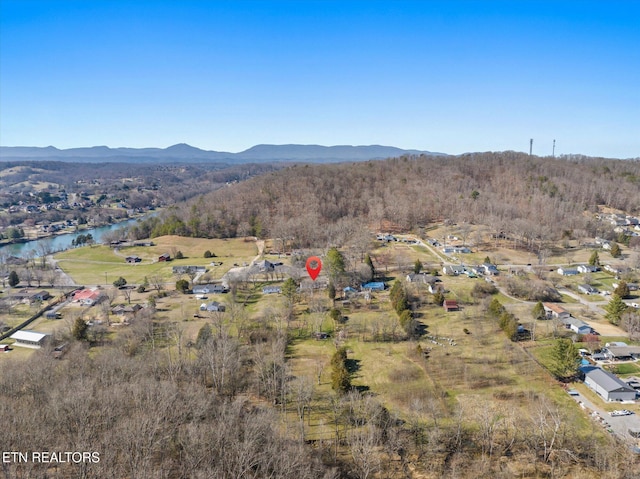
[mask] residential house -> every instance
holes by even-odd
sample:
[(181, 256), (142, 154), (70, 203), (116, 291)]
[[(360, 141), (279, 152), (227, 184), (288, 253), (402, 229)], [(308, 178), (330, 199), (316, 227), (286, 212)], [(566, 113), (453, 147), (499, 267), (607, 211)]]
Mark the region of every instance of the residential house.
[(485, 263), (481, 265), (484, 274), (488, 275), (492, 275), (494, 276), (499, 274), (499, 272), (495, 264)]
[(191, 274), (202, 273), (206, 272), (206, 266), (183, 265), (181, 266), (172, 266), (172, 274)]
[(221, 284), (206, 284), (202, 285), (195, 285), (192, 289), (192, 294), (222, 294), (228, 292), (228, 288)]
[(123, 304), (116, 306), (111, 310), (112, 314), (116, 315), (122, 318), (123, 320), (128, 321), (134, 319), (138, 312), (144, 308), (140, 304), (126, 305)]
[(171, 260), (170, 254), (168, 253), (164, 253), (158, 257), (158, 261), (161, 262), (167, 262)]
[(138, 263), (142, 261), (140, 257), (133, 255), (135, 256), (127, 256), (125, 259), (126, 263), (133, 264)]
[(465, 267), (460, 265), (448, 265), (443, 267), (443, 273), (447, 275), (453, 276), (457, 276), (461, 274), (464, 274), (465, 270)]
[(592, 286), (587, 284), (582, 284), (577, 287), (578, 291), (582, 293), (587, 295), (596, 294), (598, 293), (598, 290)]
[(51, 295), (47, 290), (43, 290), (39, 292), (32, 295), (32, 298), (31, 296), (33, 302), (40, 301), (45, 301), (53, 297)]
[(562, 323), (564, 324), (566, 328), (578, 334), (584, 335), (592, 333), (592, 328), (588, 324), (581, 320), (570, 316), (561, 319)]
[(622, 264), (617, 264), (613, 265), (609, 264), (604, 266), (604, 270), (609, 272), (617, 276), (618, 276), (625, 273), (630, 270), (629, 269), (629, 268)]
[(449, 299), (444, 301), (443, 306), (443, 307), (446, 312), (457, 311), (459, 310), (459, 307), (457, 302), (458, 301)]
[(220, 302), (213, 301), (213, 302), (201, 304), (200, 309), (200, 311), (217, 312), (224, 312), (226, 308), (223, 304), (219, 303)]
[(265, 259), (261, 261), (256, 264), (258, 268), (261, 273), (267, 273), (274, 272), (275, 270), (275, 264)]
[(559, 275), (565, 276), (579, 275), (579, 272), (577, 268), (565, 267), (559, 267), (557, 271)]
[(593, 273), (599, 271), (600, 268), (598, 266), (585, 264), (583, 265), (578, 265), (576, 269), (581, 273)]
[(547, 319), (551, 319), (553, 318), (558, 319), (567, 318), (571, 316), (571, 314), (559, 305), (552, 303), (543, 303), (543, 306), (547, 315)]
[(444, 284), (440, 283), (431, 283), (433, 284), (429, 284), (428, 289), (429, 293), (434, 294), (439, 293), (437, 292), (444, 293), (445, 291)]
[(383, 241), (389, 242), (394, 241), (398, 241), (398, 239), (394, 236), (390, 234), (378, 234), (377, 237), (378, 240)]
[(606, 401), (631, 401), (636, 399), (637, 393), (634, 389), (614, 375), (598, 367), (590, 366), (584, 366), (579, 369), (584, 375), (584, 383), (599, 395)]
[(411, 273), (406, 276), (407, 282), (412, 283), (418, 283), (431, 284), (441, 281), (437, 277), (424, 273)]
[(78, 302), (86, 306), (92, 306), (98, 303), (102, 299), (103, 295), (99, 290), (95, 289), (82, 289), (74, 292), (72, 297), (74, 302)]
[(636, 346), (614, 346), (610, 345), (604, 349), (603, 347), (602, 353), (606, 355), (608, 360), (625, 361), (632, 361), (640, 358), (640, 347)]
[(9, 338), (15, 340), (14, 346), (25, 347), (35, 349), (40, 349), (51, 335), (28, 330), (21, 330), (14, 333)]

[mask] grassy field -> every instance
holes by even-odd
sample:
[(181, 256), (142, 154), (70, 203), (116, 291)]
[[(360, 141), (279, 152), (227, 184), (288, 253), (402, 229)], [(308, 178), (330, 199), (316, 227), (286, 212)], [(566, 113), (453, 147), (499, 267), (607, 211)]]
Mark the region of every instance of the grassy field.
[[(88, 285), (108, 285), (122, 275), (130, 284), (140, 284), (145, 278), (157, 275), (166, 282), (175, 282), (176, 279), (172, 272), (172, 267), (183, 265), (208, 266), (210, 280), (218, 279), (236, 264), (248, 263), (257, 255), (258, 251), (255, 242), (246, 242), (242, 239), (223, 240), (217, 239), (186, 238), (174, 236), (154, 238), (155, 246), (145, 247), (128, 247), (114, 250), (106, 246), (93, 246), (74, 249), (56, 254), (55, 258), (59, 265), (77, 284)], [(167, 262), (158, 262), (157, 258), (164, 253), (171, 253), (174, 249), (183, 252), (184, 258)], [(138, 256), (143, 260), (139, 263), (128, 264), (124, 261), (126, 256)], [(204, 258), (204, 253), (208, 250), (215, 254), (216, 258)], [(211, 266), (211, 261), (222, 262), (222, 266)]]
[[(519, 346), (508, 340), (492, 320), (486, 319), (479, 307), (471, 305), (458, 312), (446, 313), (440, 307), (426, 306), (420, 310), (420, 320), (427, 328), (427, 334), (418, 341), (396, 341), (378, 342), (365, 340), (372, 337), (371, 329), (393, 331), (396, 316), (382, 300), (373, 310), (366, 307), (348, 314), (344, 338), (337, 343), (347, 347), (353, 368), (353, 385), (363, 391), (368, 391), (389, 409), (395, 411), (405, 420), (415, 420), (417, 414), (419, 420), (429, 423), (436, 421), (452, 421), (456, 410), (461, 407), (471, 414), (471, 409), (483, 404), (496, 404), (517, 414), (526, 415), (531, 399), (540, 396), (550, 397), (574, 423), (583, 434), (590, 430), (590, 423), (576, 408), (562, 387)], [(317, 341), (313, 339), (297, 339), (291, 347), (290, 364), (296, 376), (305, 375), (311, 380), (318, 365), (325, 365), (315, 393), (316, 408), (306, 432), (308, 439), (318, 439), (332, 433), (328, 425), (331, 407), (327, 402), (332, 396), (329, 381), (329, 360), (336, 347), (331, 341)], [(421, 351), (428, 351), (426, 360)]]

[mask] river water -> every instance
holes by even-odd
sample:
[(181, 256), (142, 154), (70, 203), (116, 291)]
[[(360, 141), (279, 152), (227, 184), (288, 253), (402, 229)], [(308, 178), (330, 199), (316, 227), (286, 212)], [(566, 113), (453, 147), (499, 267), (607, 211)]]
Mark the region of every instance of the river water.
[(135, 224), (139, 220), (145, 218), (134, 218), (110, 225), (87, 229), (72, 233), (43, 238), (22, 243), (11, 244), (0, 246), (0, 253), (21, 257), (32, 251), (34, 256), (40, 255), (42, 251), (41, 246), (47, 247), (47, 251), (54, 252), (63, 251), (72, 247), (72, 241), (81, 234), (91, 234), (96, 243), (100, 243), (104, 235), (109, 232)]

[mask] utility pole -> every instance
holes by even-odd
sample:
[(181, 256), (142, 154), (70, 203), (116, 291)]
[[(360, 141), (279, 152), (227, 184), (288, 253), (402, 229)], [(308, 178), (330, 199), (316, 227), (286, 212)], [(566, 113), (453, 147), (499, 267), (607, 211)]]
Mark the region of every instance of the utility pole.
[(530, 139), (530, 147), (529, 156), (533, 155), (532, 154), (532, 151), (533, 139)]
[(554, 138), (553, 143), (552, 156), (555, 157), (555, 147), (556, 141)]

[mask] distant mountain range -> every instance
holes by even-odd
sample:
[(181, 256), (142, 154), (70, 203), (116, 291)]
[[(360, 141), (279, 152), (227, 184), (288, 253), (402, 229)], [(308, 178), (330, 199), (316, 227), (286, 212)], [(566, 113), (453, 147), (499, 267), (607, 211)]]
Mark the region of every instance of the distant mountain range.
[(258, 145), (238, 153), (211, 151), (204, 150), (185, 144), (177, 144), (164, 149), (158, 148), (111, 148), (104, 146), (64, 149), (59, 149), (52, 146), (46, 147), (14, 147), (0, 146), (0, 161), (53, 161), (76, 162), (152, 162), (177, 163), (210, 162), (235, 163), (276, 162), (280, 161), (293, 162), (317, 162), (317, 163), (362, 161), (402, 156), (407, 154), (414, 155), (433, 155), (442, 156), (446, 154), (426, 151), (400, 149), (395, 147), (375, 145), (365, 146), (332, 146), (310, 145)]

